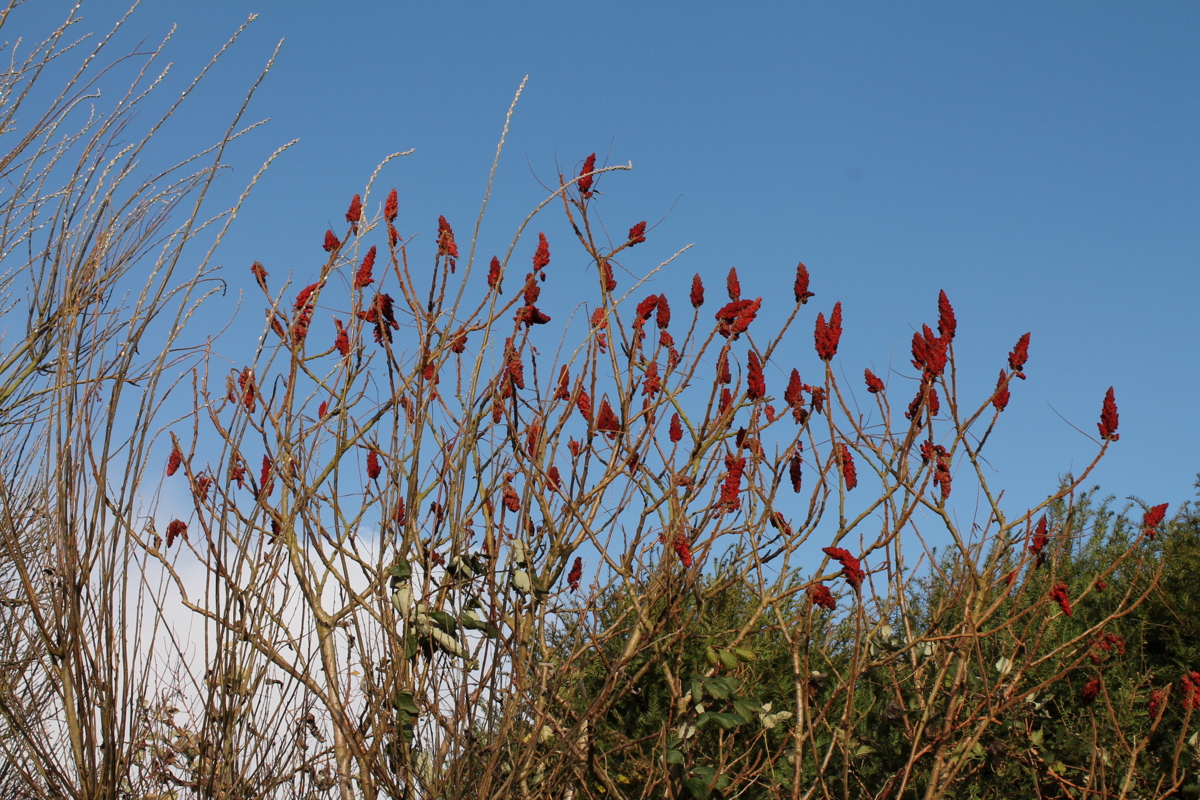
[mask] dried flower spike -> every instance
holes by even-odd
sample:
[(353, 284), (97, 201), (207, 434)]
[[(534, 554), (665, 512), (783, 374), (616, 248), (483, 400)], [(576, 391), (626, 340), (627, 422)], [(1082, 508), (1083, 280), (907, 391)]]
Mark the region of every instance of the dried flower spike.
[(1107, 391), (1103, 403), (1100, 421), (1098, 427), (1102, 439), (1106, 441), (1116, 441), (1121, 437), (1116, 433), (1119, 422), (1119, 417), (1115, 399), (1113, 387), (1110, 386)]
[(1008, 377), (1005, 371), (1001, 369), (999, 376), (996, 389), (991, 401), (994, 407), (999, 411), (1003, 411), (1009, 402), (1011, 397), (1011, 393), (1008, 387)]
[(354, 289), (360, 289), (366, 287), (374, 282), (372, 272), (376, 257), (377, 251), (376, 246), (371, 246), (365, 256), (354, 278), (353, 285)]
[(690, 544), (685, 534), (680, 533), (673, 539), (673, 548), (685, 568), (690, 568), (693, 563), (693, 555), (691, 551)]
[(809, 291), (809, 274), (806, 267), (803, 263), (799, 263), (796, 272), (796, 277), (794, 283), (794, 294), (796, 302), (801, 305), (806, 304), (809, 298), (815, 296), (814, 292)]
[(336, 336), (334, 346), (343, 357), (349, 354), (350, 348), (348, 333), (344, 327), (344, 323), (339, 319), (335, 319)]
[(1023, 368), (1028, 359), (1028, 350), (1031, 334), (1027, 331), (1018, 341), (1014, 348), (1009, 355), (1009, 367), (1018, 378), (1025, 379)]
[(495, 289), (498, 293), (502, 293), (502, 289), (500, 285), (501, 271), (501, 266), (498, 257), (493, 256), (489, 266), (488, 278), (487, 279), (489, 289)]
[(1156, 537), (1158, 530), (1158, 526), (1163, 522), (1169, 503), (1163, 503), (1153, 507), (1144, 514), (1143, 523), (1143, 533), (1148, 539), (1152, 540)]
[(173, 446), (168, 461), (165, 475), (169, 477), (174, 475), (180, 467), (182, 460), (182, 455), (177, 446)]
[(954, 312), (944, 290), (939, 293), (938, 307), (939, 309), (939, 319), (938, 328), (939, 336), (948, 343), (953, 340), (956, 332), (956, 320)]
[(594, 172), (596, 159), (596, 154), (592, 152), (585, 160), (580, 172), (580, 177), (577, 184), (583, 198), (591, 198), (594, 176), (588, 173)]
[(264, 292), (268, 291), (266, 280), (268, 273), (260, 262), (254, 261), (251, 267), (251, 271), (260, 287)]
[[(656, 317), (656, 323), (660, 329), (665, 330), (669, 325), (671, 314), (668, 302), (665, 294), (659, 294), (658, 299)], [(663, 340), (665, 345), (672, 340), (669, 339)]]
[(628, 246), (632, 247), (637, 244), (645, 242), (646, 238), (644, 234), (646, 229), (647, 221), (641, 221), (636, 224), (629, 230), (628, 241)]
[(361, 220), (362, 212), (361, 196), (356, 193), (353, 197), (345, 217), (347, 222), (351, 224), (353, 230), (357, 231), (357, 223)]
[(1066, 616), (1073, 616), (1073, 612), (1070, 603), (1067, 587), (1065, 583), (1059, 581), (1051, 590), (1049, 594), (1049, 598), (1058, 604)]
[(539, 231), (539, 241), (533, 257), (533, 268), (536, 273), (545, 268), (550, 262), (550, 256), (548, 242), (544, 234)]
[(693, 278), (690, 295), (690, 301), (693, 307), (697, 309), (704, 304), (704, 287), (700, 275), (696, 274)]
[(758, 400), (764, 397), (766, 393), (764, 373), (757, 352), (751, 350), (748, 355), (747, 368), (747, 397), (752, 400)]
[(741, 299), (741, 290), (740, 283), (735, 266), (731, 268), (727, 276), (727, 291), (731, 301), (737, 301)]
[(338, 249), (341, 245), (341, 243), (331, 230), (327, 230), (324, 237), (323, 249), (327, 252), (332, 252)]
[(856, 468), (849, 447), (842, 442), (839, 446), (839, 461), (843, 477), (847, 491), (853, 490), (857, 485), (857, 479)]
[(808, 588), (807, 592), (813, 604), (828, 610), (834, 610), (836, 607), (836, 600), (833, 596), (831, 590), (823, 584), (817, 584)]
[(386, 198), (384, 210), (384, 218), (389, 224), (394, 223), (398, 215), (398, 197), (396, 188), (392, 188)]
[(605, 291), (611, 293), (616, 289), (617, 283), (614, 278), (610, 263), (606, 260), (601, 262), (601, 280)]
[(174, 519), (167, 525), (166, 547), (170, 548), (176, 539), (181, 537), (187, 540), (187, 527), (185, 523), (178, 519)]
[(683, 432), (681, 423), (681, 419), (678, 413), (674, 413), (670, 422), (669, 429), (669, 437), (672, 442), (679, 442), (683, 437)]
[(828, 363), (836, 354), (842, 331), (842, 317), (840, 300), (834, 307), (827, 324), (823, 313), (818, 313), (814, 335), (817, 353), (820, 358)]
[(373, 448), (369, 450), (367, 458), (367, 471), (368, 477), (372, 480), (377, 479), (381, 472), (381, 467), (377, 451)]
[(576, 557), (567, 578), (568, 584), (572, 591), (577, 591), (582, 575), (582, 561), (581, 557)]
[(884, 391), (885, 387), (881, 379), (874, 374), (870, 369), (866, 369), (864, 374), (867, 387), (869, 393), (876, 394)]

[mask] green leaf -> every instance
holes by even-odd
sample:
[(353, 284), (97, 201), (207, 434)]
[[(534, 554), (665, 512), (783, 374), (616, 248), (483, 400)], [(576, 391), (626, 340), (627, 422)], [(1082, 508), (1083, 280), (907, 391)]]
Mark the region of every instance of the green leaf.
[(753, 701), (741, 700), (735, 700), (733, 703), (735, 713), (742, 718), (744, 722), (749, 722), (753, 721), (756, 715), (763, 710), (760, 704)]
[(727, 650), (721, 650), (718, 655), (721, 666), (731, 670), (737, 668), (740, 662), (739, 661), (735, 654)]
[(666, 763), (669, 764), (682, 765), (684, 762), (683, 754), (677, 749), (668, 749), (666, 752)]
[(701, 778), (693, 777), (688, 777), (683, 780), (684, 787), (691, 795), (699, 800), (707, 800), (710, 796), (709, 782)]
[(1044, 733), (1042, 729), (1034, 730), (1030, 735), (1030, 742), (1036, 747), (1040, 748), (1044, 746)]
[(854, 754), (856, 758), (862, 757), (876, 753), (876, 750), (872, 747), (868, 745), (862, 745), (857, 748)]
[(750, 650), (742, 648), (734, 648), (733, 651), (739, 660), (745, 662), (752, 662), (757, 660), (757, 654)]
[(705, 682), (705, 687), (708, 693), (713, 697), (719, 699), (729, 699), (736, 689), (737, 684), (728, 678), (724, 677), (709, 678)]
[(419, 712), (414, 700), (414, 696), (412, 692), (408, 691), (401, 691), (396, 694), (393, 700), (394, 707), (413, 716), (417, 716)]
[(411, 659), (416, 656), (419, 646), (416, 637), (410, 634), (406, 640), (406, 658)]
[(412, 572), (411, 566), (407, 560), (402, 558), (389, 569), (389, 575), (400, 580), (411, 580)]
[(693, 679), (691, 682), (691, 688), (690, 690), (692, 702), (697, 704), (702, 702), (704, 693), (704, 684), (698, 680)]
[(428, 615), (432, 621), (445, 632), (452, 634), (456, 633), (457, 623), (454, 617), (446, 611), (430, 611)]
[(708, 715), (720, 726), (724, 729), (728, 730), (740, 725), (745, 724), (748, 720), (744, 719), (741, 715), (735, 713), (713, 712)]

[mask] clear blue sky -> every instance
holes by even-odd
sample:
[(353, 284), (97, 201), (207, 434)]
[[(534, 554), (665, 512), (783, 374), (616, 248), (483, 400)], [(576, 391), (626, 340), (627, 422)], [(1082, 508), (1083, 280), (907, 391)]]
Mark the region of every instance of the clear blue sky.
[[(907, 349), (913, 326), (935, 321), (937, 290), (946, 289), (958, 312), (963, 392), (984, 398), (1018, 335), (1033, 331), (1028, 380), (1016, 386), (992, 456), (1009, 495), (1033, 501), (1052, 487), (1057, 475), (1090, 461), (1095, 446), (1070, 425), (1094, 434), (1104, 390), (1116, 386), (1123, 436), (1096, 477), (1107, 491), (1173, 504), (1189, 499), (1200, 464), (1200, 362), (1200, 5), (1193, 3), (564, 3), (148, 1), (128, 25), (127, 37), (160, 37), (176, 22), (175, 81), (191, 73), (251, 11), (260, 16), (192, 108), (188, 123), (172, 128), (171, 148), (206, 142), (224, 124), (277, 40), (285, 39), (278, 63), (252, 106), (251, 117), (272, 119), (236, 151), (232, 191), (278, 143), (300, 138), (260, 184), (220, 258), (244, 290), (253, 286), (245, 267), (258, 258), (276, 275), (310, 276), (323, 259), (319, 239), (386, 153), (415, 147), (417, 153), (387, 169), (381, 182), (400, 187), (402, 228), (431, 237), (438, 213), (467, 229), (475, 217), (505, 111), (523, 75), (531, 76), (516, 116), (484, 234), (489, 255), (508, 242), (514, 222), (545, 194), (538, 186), (593, 151), (636, 169), (608, 180), (603, 214), (618, 231), (643, 218), (659, 223), (638, 253), (647, 269), (686, 243), (696, 244), (655, 286), (681, 301), (694, 271), (716, 280), (735, 264), (751, 297), (786, 291), (797, 260), (809, 265), (817, 295), (796, 335), (796, 362), (815, 374), (810, 317), (842, 300), (846, 331), (838, 363), (856, 387), (866, 365), (882, 375), (890, 362), (908, 374)], [(546, 220), (558, 271), (569, 278), (584, 269), (557, 218)], [(64, 3), (40, 0), (18, 17), (33, 36), (66, 7)], [(87, 28), (103, 28), (123, 5), (107, 1), (86, 3)]]

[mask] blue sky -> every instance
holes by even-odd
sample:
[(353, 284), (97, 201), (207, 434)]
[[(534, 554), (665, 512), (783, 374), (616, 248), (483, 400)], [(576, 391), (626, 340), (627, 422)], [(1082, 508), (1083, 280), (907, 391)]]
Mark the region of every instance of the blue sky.
[[(1106, 491), (1175, 505), (1192, 497), (1200, 456), (1197, 302), (1200, 281), (1200, 5), (1087, 3), (867, 4), (564, 3), (206, 2), (146, 2), (127, 25), (125, 39), (158, 38), (180, 25), (169, 52), (176, 89), (252, 11), (260, 15), (170, 133), (170, 149), (196, 149), (222, 128), (278, 40), (285, 40), (277, 63), (251, 106), (250, 117), (272, 119), (238, 146), (225, 190), (235, 192), (276, 145), (300, 138), (261, 181), (220, 255), (237, 289), (254, 287), (245, 267), (255, 259), (304, 283), (324, 259), (319, 240), (386, 154), (415, 147), (416, 153), (387, 167), (380, 180), (401, 190), (401, 227), (431, 239), (439, 213), (468, 230), (478, 207), (505, 112), (523, 75), (530, 79), (516, 115), (483, 234), (488, 254), (506, 247), (515, 224), (546, 193), (539, 187), (592, 152), (635, 168), (606, 181), (603, 214), (619, 232), (642, 218), (658, 224), (636, 254), (646, 270), (686, 244), (695, 244), (654, 286), (682, 302), (693, 272), (716, 282), (734, 265), (749, 296), (786, 292), (797, 260), (808, 264), (817, 295), (794, 336), (797, 364), (815, 376), (810, 317), (842, 300), (846, 330), (837, 365), (857, 387), (864, 367), (909, 373), (907, 350), (913, 328), (936, 320), (936, 293), (945, 289), (959, 314), (960, 384), (965, 394), (985, 398), (1018, 335), (1033, 332), (1028, 380), (1015, 387), (992, 454), (1000, 483), (1019, 501), (1037, 501), (1062, 473), (1088, 463), (1096, 446), (1071, 426), (1094, 435), (1103, 393), (1112, 384), (1120, 406), (1122, 438), (1095, 476)], [(575, 278), (584, 268), (557, 216), (544, 222), (560, 276)], [(65, 11), (64, 3), (38, 2), (17, 19), (32, 37)], [(84, 5), (85, 28), (102, 29), (124, 6), (105, 0)], [(550, 278), (544, 298), (566, 304), (574, 286)], [(236, 301), (232, 295), (210, 314), (229, 316)], [(249, 295), (257, 334), (257, 297)]]

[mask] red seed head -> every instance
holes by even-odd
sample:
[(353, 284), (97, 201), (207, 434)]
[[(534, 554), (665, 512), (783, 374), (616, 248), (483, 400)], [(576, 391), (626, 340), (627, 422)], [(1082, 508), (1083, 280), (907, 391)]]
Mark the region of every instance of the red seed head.
[(532, 305), (527, 305), (519, 309), (514, 316), (514, 322), (523, 323), (528, 327), (545, 324), (551, 321), (551, 317)]
[(592, 418), (592, 409), (591, 400), (587, 392), (580, 392), (577, 402), (577, 407), (580, 413), (589, 424), (591, 424)]
[(731, 383), (732, 379), (728, 361), (727, 353), (723, 350), (718, 360), (717, 371), (717, 382), (724, 385)]
[(828, 610), (834, 610), (836, 607), (836, 600), (833, 596), (831, 590), (823, 584), (817, 584), (808, 588), (807, 592), (813, 604)]
[(784, 398), (790, 407), (797, 408), (804, 404), (802, 392), (804, 387), (797, 369), (793, 369), (789, 378), (789, 381), (784, 394)]
[(337, 332), (334, 345), (341, 355), (345, 356), (349, 354), (350, 346), (348, 335), (343, 323), (340, 319), (335, 319), (335, 326)]
[(1119, 423), (1119, 417), (1114, 395), (1114, 389), (1110, 386), (1106, 393), (1098, 426), (1101, 438), (1106, 441), (1117, 441), (1120, 435), (1116, 433)]
[(610, 439), (615, 438), (616, 434), (620, 432), (621, 428), (620, 423), (607, 399), (605, 397), (602, 401), (600, 410), (597, 416), (596, 425), (596, 430), (605, 432)]
[(789, 471), (789, 477), (794, 492), (798, 494), (801, 490), (802, 476), (802, 457), (798, 451), (790, 458)]
[(1011, 394), (1008, 386), (1009, 382), (1007, 374), (1004, 370), (1000, 370), (999, 376), (995, 392), (991, 400), (994, 407), (999, 411), (1003, 411), (1010, 400)]
[(396, 188), (392, 188), (389, 193), (386, 200), (384, 210), (384, 218), (389, 223), (394, 223), (398, 215), (398, 197)]
[(639, 303), (636, 308), (635, 319), (633, 323), (635, 327), (641, 327), (656, 311), (658, 307), (658, 296), (652, 294)]
[(377, 251), (375, 246), (371, 246), (364, 258), (362, 263), (355, 276), (353, 284), (354, 288), (359, 289), (366, 287), (374, 282), (372, 273)]
[(1143, 534), (1147, 536), (1150, 540), (1154, 539), (1158, 531), (1158, 527), (1163, 521), (1169, 505), (1167, 502), (1153, 507), (1144, 514), (1143, 525)]
[(591, 196), (593, 183), (595, 176), (587, 174), (595, 170), (596, 154), (592, 153), (585, 160), (581, 169), (579, 178), (577, 185), (583, 197), (587, 198)]
[(1031, 334), (1027, 331), (1018, 341), (1014, 348), (1009, 355), (1009, 367), (1019, 378), (1024, 379), (1023, 369), (1028, 357), (1028, 350)]
[(690, 568), (693, 563), (693, 555), (691, 551), (690, 544), (685, 534), (681, 533), (673, 539), (673, 548), (685, 568)]
[(359, 194), (355, 194), (352, 199), (348, 210), (345, 216), (347, 222), (352, 224), (357, 230), (357, 224), (360, 220), (362, 215), (362, 208), (361, 199)]
[(669, 429), (669, 437), (672, 442), (678, 442), (683, 438), (683, 433), (681, 419), (678, 413), (674, 413), (671, 419)]
[(912, 343), (913, 367), (922, 370), (929, 381), (938, 377), (944, 370), (947, 363), (947, 350), (948, 340), (934, 335), (928, 325), (923, 325), (920, 332), (914, 333)]
[(582, 575), (582, 561), (581, 557), (576, 557), (567, 578), (568, 584), (572, 591), (577, 591)]
[(169, 477), (174, 475), (180, 467), (182, 460), (182, 454), (177, 447), (173, 446), (172, 450), (169, 456), (168, 463), (166, 470), (166, 475)]
[(1035, 529), (1035, 533), (1028, 550), (1035, 555), (1044, 556), (1044, 550), (1049, 541), (1047, 516), (1042, 515)]
[(512, 512), (516, 512), (520, 510), (521, 505), (519, 496), (513, 487), (505, 480), (502, 489), (502, 502), (505, 508)]
[(533, 305), (538, 299), (540, 295), (540, 287), (538, 285), (535, 273), (528, 273), (525, 280), (525, 284), (523, 298), (526, 305)]
[(381, 472), (381, 468), (377, 451), (373, 449), (368, 451), (367, 460), (367, 473), (369, 478), (373, 480), (378, 478)]
[(823, 314), (819, 313), (816, 321), (814, 337), (818, 356), (825, 361), (830, 361), (836, 354), (842, 331), (842, 319), (840, 300), (834, 307), (827, 324)]
[(168, 523), (166, 539), (166, 547), (170, 548), (176, 539), (181, 537), (187, 541), (187, 527), (185, 523), (177, 518)]
[(949, 342), (954, 338), (956, 331), (956, 320), (953, 309), (944, 291), (940, 291), (938, 303), (939, 313), (939, 319), (938, 330), (940, 337)]
[(690, 295), (690, 301), (693, 307), (697, 309), (704, 304), (704, 288), (700, 275), (696, 274), (693, 279)]
[(809, 298), (815, 296), (814, 292), (809, 291), (809, 275), (807, 269), (803, 263), (799, 263), (797, 267), (796, 276), (794, 284), (794, 294), (796, 302), (801, 305), (806, 304)]
[(741, 299), (741, 288), (736, 269), (736, 267), (732, 267), (729, 272), (727, 278), (727, 290), (731, 301), (737, 301)]
[(644, 374), (643, 385), (643, 394), (647, 396), (647, 404), (661, 389), (661, 380), (659, 375), (657, 362), (652, 360), (647, 363)]
[(1101, 685), (1099, 678), (1094, 678), (1086, 683), (1082, 692), (1082, 701), (1084, 705), (1090, 705), (1100, 693)]
[(614, 278), (611, 266), (607, 260), (601, 261), (601, 277), (603, 286), (605, 291), (610, 293), (616, 289), (617, 283)]
[(718, 504), (723, 511), (730, 512), (737, 510), (740, 506), (739, 493), (746, 462), (746, 458), (730, 455), (725, 458), (727, 471), (726, 478), (722, 486)]
[(881, 379), (874, 374), (870, 369), (865, 369), (865, 379), (867, 387), (869, 393), (876, 394), (884, 391), (885, 387)]
[(336, 250), (340, 247), (341, 243), (331, 230), (327, 230), (324, 237), (323, 249), (327, 252), (332, 252)]
[(761, 307), (762, 297), (755, 300), (743, 300), (731, 301), (716, 312), (715, 317), (719, 324), (717, 330), (723, 337), (737, 339), (755, 319)]
[(629, 230), (628, 243), (631, 247), (646, 240), (644, 233), (647, 225), (646, 221), (641, 221), (636, 224)]
[(764, 374), (760, 360), (756, 352), (752, 350), (748, 354), (747, 369), (747, 395), (749, 399), (754, 400), (760, 399), (766, 395)]
[(251, 267), (251, 271), (257, 282), (264, 292), (268, 291), (266, 282), (267, 272), (261, 263), (257, 261), (254, 261)]
[(500, 285), (501, 271), (501, 265), (498, 258), (494, 256), (491, 261), (489, 268), (488, 276), (487, 280), (489, 289), (494, 289), (499, 293), (503, 293)]
[(656, 322), (660, 329), (666, 329), (669, 325), (671, 313), (665, 294), (660, 294), (658, 297)]
[(438, 245), (437, 256), (440, 257), (444, 256), (451, 260), (457, 259), (459, 255), (453, 232), (451, 227), (444, 216), (439, 216), (438, 225)]
[(1071, 605), (1066, 584), (1062, 582), (1058, 582), (1051, 590), (1049, 597), (1058, 604), (1066, 616), (1073, 616)]
[(570, 379), (567, 365), (562, 365), (558, 385), (554, 397), (555, 400), (568, 400), (570, 396)]
[(533, 268), (535, 272), (542, 270), (550, 263), (550, 256), (548, 244), (544, 233), (539, 232), (539, 241), (533, 257)]
[(850, 449), (844, 443), (839, 445), (839, 460), (843, 477), (847, 490), (853, 490), (857, 484), (857, 477), (855, 464), (852, 458)]

